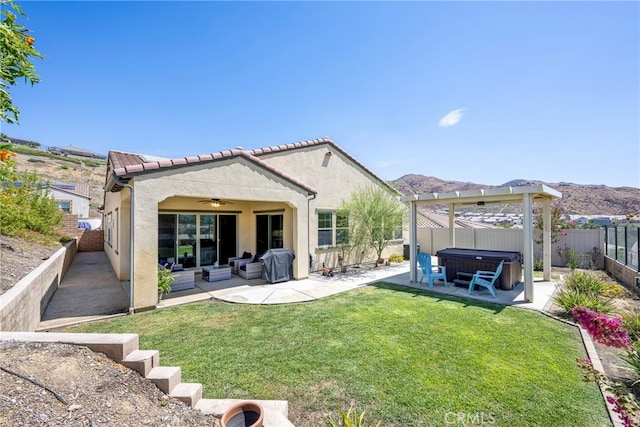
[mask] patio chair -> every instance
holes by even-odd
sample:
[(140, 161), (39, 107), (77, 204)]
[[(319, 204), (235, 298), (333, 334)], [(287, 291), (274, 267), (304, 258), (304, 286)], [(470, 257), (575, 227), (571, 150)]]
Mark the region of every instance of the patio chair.
[(418, 254), (418, 261), (420, 268), (422, 272), (422, 276), (420, 280), (420, 285), (425, 276), (428, 278), (428, 284), (430, 288), (433, 288), (433, 284), (434, 280), (441, 279), (444, 283), (445, 287), (447, 287), (446, 270), (446, 266), (432, 265), (431, 260), (431, 256), (426, 253), (422, 252)]
[(471, 295), (471, 291), (473, 290), (476, 285), (487, 288), (492, 296), (495, 298), (497, 297), (497, 293), (494, 284), (501, 274), (504, 261), (501, 261), (497, 268), (495, 272), (489, 271), (478, 270), (473, 276), (469, 284), (468, 295)]

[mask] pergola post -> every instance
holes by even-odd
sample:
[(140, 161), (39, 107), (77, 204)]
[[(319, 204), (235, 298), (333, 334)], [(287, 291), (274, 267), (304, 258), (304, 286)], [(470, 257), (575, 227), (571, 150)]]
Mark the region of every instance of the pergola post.
[(551, 277), (551, 201), (548, 197), (543, 200), (543, 271), (543, 281), (550, 281)]
[(523, 230), (523, 256), (524, 278), (524, 298), (526, 302), (533, 302), (534, 297), (533, 292), (533, 230), (532, 201), (532, 197), (530, 193), (523, 194), (523, 221), (524, 225)]
[(449, 247), (455, 247), (456, 243), (455, 242), (455, 204), (451, 203), (449, 205), (448, 203), (449, 213)]
[(409, 250), (410, 264), (410, 282), (417, 283), (417, 202), (414, 200), (412, 200), (409, 205), (409, 242), (410, 246)]
[[(445, 193), (427, 193), (416, 195), (401, 196), (399, 200), (410, 205), (410, 241), (411, 245), (410, 254), (412, 259), (410, 273), (410, 281), (417, 282), (417, 267), (415, 262), (417, 239), (417, 225), (416, 212), (418, 204), (434, 204), (447, 205), (449, 209), (449, 247), (456, 247), (455, 226), (455, 206), (515, 203), (522, 203), (524, 211), (523, 220), (523, 240), (524, 296), (525, 302), (533, 302), (534, 297), (533, 278), (534, 250), (533, 219), (533, 203), (539, 201), (543, 202), (543, 256), (545, 281), (550, 281), (551, 249), (551, 223), (550, 204), (552, 199), (561, 198), (562, 194), (541, 183), (540, 185), (510, 187), (449, 192)], [(431, 250), (435, 250), (433, 244)]]

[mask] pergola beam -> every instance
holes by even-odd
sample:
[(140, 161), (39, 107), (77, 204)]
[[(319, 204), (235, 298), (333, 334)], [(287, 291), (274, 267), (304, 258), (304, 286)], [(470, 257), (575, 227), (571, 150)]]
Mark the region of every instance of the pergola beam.
[(449, 208), (449, 241), (450, 247), (455, 247), (455, 207), (463, 205), (474, 205), (522, 203), (524, 212), (523, 225), (523, 246), (522, 250), (523, 258), (525, 293), (525, 300), (533, 303), (533, 202), (543, 202), (543, 250), (544, 280), (550, 280), (551, 258), (551, 235), (550, 231), (551, 217), (550, 203), (554, 199), (563, 197), (561, 193), (542, 184), (531, 186), (505, 187), (486, 189), (440, 193), (426, 193), (401, 197), (400, 201), (408, 203), (410, 208), (410, 256), (412, 261), (410, 265), (410, 281), (417, 282), (416, 248), (417, 242), (417, 222), (416, 218), (418, 205), (429, 204), (446, 204)]

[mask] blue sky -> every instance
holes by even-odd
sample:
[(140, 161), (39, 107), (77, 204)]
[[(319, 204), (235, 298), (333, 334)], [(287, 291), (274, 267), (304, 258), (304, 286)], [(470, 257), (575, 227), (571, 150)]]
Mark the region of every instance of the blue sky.
[(33, 87), (21, 84), (11, 92), (21, 112), (20, 126), (2, 124), (2, 133), (52, 146), (70, 144), (106, 154), (110, 149), (173, 157), (209, 153), (235, 147), (257, 148), (328, 136), (381, 177), (390, 181), (411, 173), (496, 186), (513, 179), (640, 187), (640, 2), (42, 2), (20, 2), (44, 60), (36, 63), (42, 81)]

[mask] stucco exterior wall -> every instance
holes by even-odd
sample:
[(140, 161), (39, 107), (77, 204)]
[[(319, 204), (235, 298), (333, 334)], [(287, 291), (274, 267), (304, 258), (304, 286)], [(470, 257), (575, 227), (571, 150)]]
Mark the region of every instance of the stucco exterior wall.
[[(159, 211), (178, 209), (185, 211), (238, 212), (239, 222), (240, 244), (255, 250), (255, 237), (246, 237), (240, 227), (248, 227), (255, 234), (255, 211), (285, 208), (285, 241), (297, 256), (293, 266), (295, 278), (307, 277), (307, 260), (306, 232), (300, 233), (293, 239), (293, 228), (306, 230), (307, 192), (243, 159), (234, 160), (212, 164), (201, 164), (185, 168), (138, 176), (135, 181), (134, 200), (135, 247), (134, 252), (134, 306), (136, 310), (151, 308), (157, 303), (157, 293), (158, 215)], [(212, 197), (235, 201), (233, 205), (225, 205), (213, 210), (197, 201)], [(119, 265), (125, 266), (128, 258), (121, 255)], [(119, 193), (129, 193), (127, 188)], [(121, 215), (121, 223), (124, 219), (127, 215)]]
[[(323, 262), (327, 266), (337, 266), (338, 248), (318, 248), (318, 212), (325, 210), (334, 210), (357, 189), (371, 184), (385, 186), (380, 181), (368, 173), (339, 151), (327, 144), (274, 153), (260, 156), (260, 159), (293, 177), (312, 186), (318, 193), (316, 198), (310, 202), (309, 235), (309, 242), (310, 252), (313, 258), (313, 270), (321, 269)], [(402, 241), (394, 241), (383, 253), (383, 257), (394, 253), (402, 254)], [(326, 154), (331, 151), (331, 155)]]
[[(105, 194), (105, 250), (120, 280), (129, 280), (130, 261), (134, 259), (134, 307), (137, 311), (154, 307), (157, 303), (158, 213), (224, 213), (237, 215), (237, 256), (246, 251), (256, 254), (256, 214), (282, 213), (284, 221), (283, 245), (295, 253), (293, 272), (296, 279), (307, 278), (309, 270), (309, 253), (313, 256), (316, 269), (326, 260), (334, 266), (338, 248), (318, 248), (318, 211), (334, 210), (358, 188), (371, 184), (385, 186), (382, 182), (367, 172), (330, 144), (322, 144), (316, 146), (283, 151), (258, 157), (264, 162), (294, 179), (290, 180), (244, 157), (238, 157), (212, 162), (196, 163), (185, 167), (160, 169), (156, 172), (137, 175), (128, 182), (134, 186), (133, 199), (134, 204), (133, 223), (135, 241), (133, 255), (129, 251), (131, 190), (125, 188), (118, 192)], [(212, 198), (224, 199), (233, 203), (213, 208), (197, 201)], [(402, 242), (394, 242), (384, 254), (402, 253)], [(295, 179), (319, 192), (314, 200), (307, 190), (295, 184)], [(109, 224), (111, 224), (111, 242), (108, 242)]]
[(71, 201), (71, 213), (76, 214), (81, 218), (89, 218), (89, 213), (90, 201), (88, 198), (80, 196), (66, 192), (57, 190), (52, 188), (50, 191), (55, 200)]
[(130, 256), (129, 243), (130, 237), (130, 219), (129, 215), (130, 197), (130, 190), (126, 188), (117, 193), (105, 193), (105, 205), (103, 226), (104, 232), (104, 250), (119, 280), (124, 281), (129, 280)]

